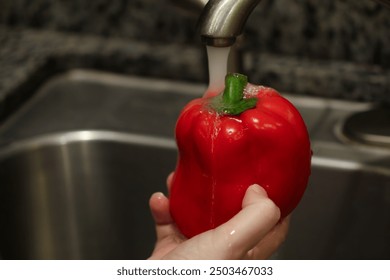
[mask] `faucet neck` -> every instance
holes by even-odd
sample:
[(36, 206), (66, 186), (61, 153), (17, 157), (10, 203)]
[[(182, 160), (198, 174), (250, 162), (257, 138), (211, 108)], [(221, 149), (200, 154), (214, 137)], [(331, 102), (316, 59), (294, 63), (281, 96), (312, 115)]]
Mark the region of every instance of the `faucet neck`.
[(241, 34), (248, 17), (260, 1), (261, 0), (209, 0), (204, 8), (199, 21), (199, 27), (202, 40), (205, 44), (217, 47), (225, 47), (233, 45), (237, 37)]

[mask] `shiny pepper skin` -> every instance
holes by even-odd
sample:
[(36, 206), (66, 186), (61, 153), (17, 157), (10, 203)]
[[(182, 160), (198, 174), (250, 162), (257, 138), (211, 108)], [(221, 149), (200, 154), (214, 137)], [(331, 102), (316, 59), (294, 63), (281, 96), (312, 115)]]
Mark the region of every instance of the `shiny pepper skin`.
[[(248, 84), (245, 76), (238, 74), (231, 74), (226, 77), (225, 93), (229, 90), (232, 97), (225, 97), (221, 95), (214, 97), (205, 97), (193, 100), (182, 110), (176, 125), (176, 139), (179, 153), (170, 193), (170, 208), (171, 214), (179, 230), (188, 238), (218, 226), (227, 221), (241, 210), (243, 197), (247, 188), (253, 184), (259, 184), (266, 190), (268, 195), (280, 209), (282, 218), (290, 214), (300, 201), (305, 191), (310, 173), (311, 159), (311, 151), (308, 133), (304, 122), (298, 110), (286, 99), (273, 89), (265, 87)], [(235, 103), (241, 102), (240, 106), (247, 101), (250, 103), (237, 111), (233, 108)], [(239, 97), (236, 91), (241, 91)]]

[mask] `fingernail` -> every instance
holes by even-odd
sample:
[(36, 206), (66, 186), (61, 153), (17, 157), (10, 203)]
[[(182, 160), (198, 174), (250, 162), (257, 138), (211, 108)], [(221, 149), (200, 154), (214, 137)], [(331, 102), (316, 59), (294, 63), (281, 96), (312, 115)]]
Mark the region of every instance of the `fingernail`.
[(257, 184), (254, 184), (249, 187), (252, 191), (253, 191), (259, 194), (264, 196), (268, 196), (267, 193), (264, 188)]
[(152, 194), (153, 198), (154, 196), (155, 198), (160, 200), (164, 198), (166, 196), (161, 192), (156, 192)]

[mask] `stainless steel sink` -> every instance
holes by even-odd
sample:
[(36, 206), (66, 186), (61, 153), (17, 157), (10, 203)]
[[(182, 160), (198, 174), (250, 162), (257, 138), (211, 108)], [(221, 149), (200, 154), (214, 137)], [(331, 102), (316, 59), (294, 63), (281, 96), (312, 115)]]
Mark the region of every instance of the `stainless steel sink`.
[(164, 190), (164, 176), (173, 169), (175, 158), (174, 146), (172, 141), (121, 133), (102, 131), (77, 131), (43, 136), (18, 143), (6, 150), (1, 159), (1, 185), (0, 195), (2, 199), (1, 212), (1, 252), (4, 258), (19, 259), (130, 259), (147, 258), (153, 246), (154, 228), (149, 214), (148, 199), (153, 192)]
[[(155, 241), (153, 222), (148, 207), (148, 199), (154, 191), (165, 191), (165, 178), (174, 169), (177, 155), (173, 138), (176, 119), (182, 107), (190, 100), (201, 95), (206, 86), (123, 76), (84, 70), (74, 70), (51, 79), (36, 93), (30, 101), (0, 128), (0, 257), (7, 259), (142, 259), (149, 256)], [(293, 214), (289, 236), (285, 243), (273, 257), (279, 259), (390, 259), (390, 163), (390, 150), (354, 143), (342, 135), (342, 123), (351, 113), (365, 110), (372, 105), (286, 95), (300, 110), (308, 126), (313, 146), (313, 169), (308, 189), (300, 205)]]

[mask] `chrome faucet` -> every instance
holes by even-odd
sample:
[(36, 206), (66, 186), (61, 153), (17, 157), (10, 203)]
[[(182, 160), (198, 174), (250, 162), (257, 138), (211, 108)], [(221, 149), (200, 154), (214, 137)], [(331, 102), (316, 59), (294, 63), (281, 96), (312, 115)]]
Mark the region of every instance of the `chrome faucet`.
[(218, 47), (225, 47), (233, 45), (237, 38), (241, 33), (250, 14), (260, 1), (261, 0), (209, 0), (205, 6), (200, 17), (199, 24), (200, 34), (203, 42), (208, 45)]
[(202, 42), (209, 46), (220, 47), (232, 47), (229, 55), (228, 66), (228, 72), (240, 72), (242, 69), (242, 57), (239, 44), (234, 44), (241, 33), (245, 25), (247, 19), (260, 0), (170, 0), (178, 6), (190, 11), (201, 14), (198, 23)]

